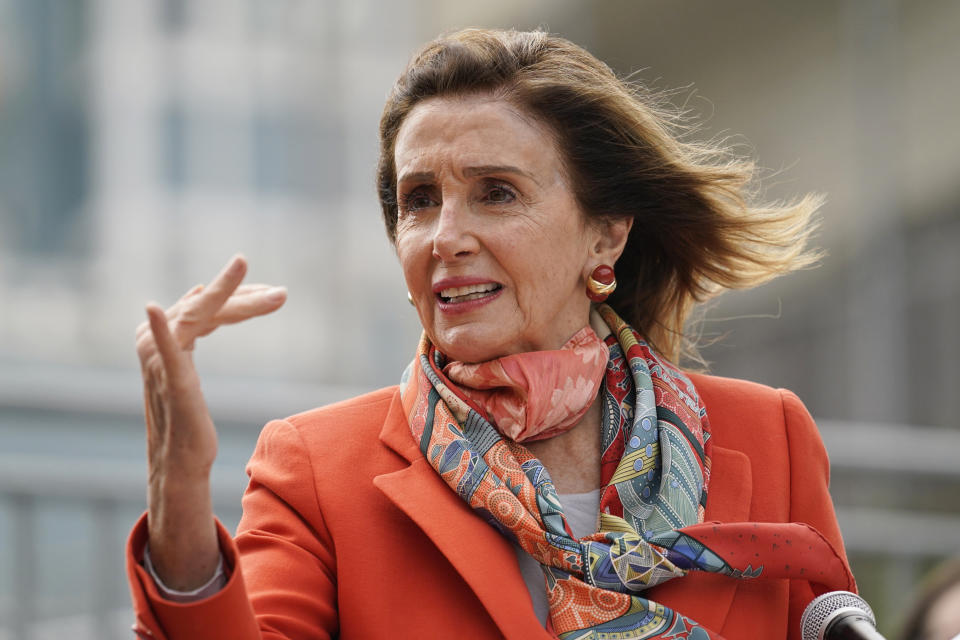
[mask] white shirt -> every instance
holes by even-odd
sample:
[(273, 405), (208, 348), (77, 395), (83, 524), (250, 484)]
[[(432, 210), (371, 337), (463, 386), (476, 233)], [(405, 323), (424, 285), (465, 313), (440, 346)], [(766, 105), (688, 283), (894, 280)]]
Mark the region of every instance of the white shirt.
[[(575, 537), (579, 538), (596, 532), (598, 524), (600, 489), (596, 489), (590, 492), (578, 494), (558, 494), (568, 524)], [(520, 570), (530, 594), (534, 610), (541, 623), (545, 625), (549, 611), (545, 579), (539, 563), (517, 545), (514, 544)]]

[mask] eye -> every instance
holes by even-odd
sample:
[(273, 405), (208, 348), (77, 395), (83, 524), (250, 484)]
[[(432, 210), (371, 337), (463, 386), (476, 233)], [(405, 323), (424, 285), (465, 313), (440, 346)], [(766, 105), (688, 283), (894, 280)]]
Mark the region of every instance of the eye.
[(516, 195), (512, 188), (503, 183), (494, 183), (489, 185), (486, 191), (486, 198), (488, 202), (495, 204), (504, 204), (512, 202), (516, 199)]
[(417, 187), (407, 192), (400, 195), (398, 204), (402, 212), (416, 212), (436, 205), (436, 203), (429, 190), (424, 187)]

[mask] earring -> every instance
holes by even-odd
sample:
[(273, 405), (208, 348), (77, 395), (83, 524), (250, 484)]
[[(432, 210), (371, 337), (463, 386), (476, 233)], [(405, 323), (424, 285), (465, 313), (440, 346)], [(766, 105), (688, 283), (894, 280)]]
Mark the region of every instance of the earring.
[(587, 296), (593, 301), (599, 303), (605, 301), (610, 294), (615, 290), (617, 285), (614, 270), (611, 266), (604, 264), (600, 264), (592, 271), (587, 283)]
[(408, 290), (407, 292), (407, 299), (410, 305), (413, 306), (414, 306), (414, 301), (412, 295)]

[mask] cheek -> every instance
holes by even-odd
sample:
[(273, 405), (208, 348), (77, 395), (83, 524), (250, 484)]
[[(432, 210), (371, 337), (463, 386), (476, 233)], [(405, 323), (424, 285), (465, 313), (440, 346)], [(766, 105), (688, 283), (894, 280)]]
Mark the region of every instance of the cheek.
[(573, 261), (568, 259), (570, 247), (554, 245), (550, 247), (539, 247), (521, 254), (523, 263), (516, 271), (521, 306), (526, 306), (545, 311), (558, 305), (568, 292), (570, 284), (579, 272), (573, 265)]
[(424, 261), (423, 250), (420, 249), (414, 234), (405, 233), (397, 237), (396, 250), (402, 271), (409, 287), (420, 286), (420, 281), (424, 275)]
[(584, 266), (588, 252), (584, 245), (584, 237), (581, 230), (559, 225), (553, 231), (542, 237), (527, 254), (530, 260), (536, 264), (536, 269), (549, 275), (549, 284), (560, 285), (563, 281), (568, 280), (575, 274), (579, 274)]

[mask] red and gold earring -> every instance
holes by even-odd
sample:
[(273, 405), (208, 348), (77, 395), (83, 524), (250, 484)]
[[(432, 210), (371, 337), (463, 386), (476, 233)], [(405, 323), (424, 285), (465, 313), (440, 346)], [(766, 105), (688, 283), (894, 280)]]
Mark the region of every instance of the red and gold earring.
[(617, 285), (614, 270), (610, 265), (602, 264), (596, 267), (591, 273), (587, 283), (587, 295), (590, 300), (599, 303), (605, 301), (610, 294), (615, 290)]

